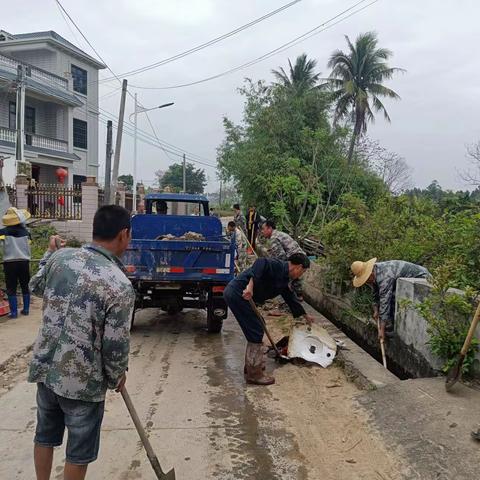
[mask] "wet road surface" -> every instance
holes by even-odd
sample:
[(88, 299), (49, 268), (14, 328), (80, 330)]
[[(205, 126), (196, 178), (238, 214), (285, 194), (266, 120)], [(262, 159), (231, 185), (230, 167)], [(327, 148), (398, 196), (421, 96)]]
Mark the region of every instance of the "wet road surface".
[[(327, 369), (290, 365), (277, 366), (272, 360), (267, 369), (275, 369), (277, 384), (268, 388), (245, 385), (243, 375), (245, 341), (234, 319), (227, 319), (222, 334), (213, 336), (205, 331), (205, 313), (196, 311), (187, 311), (172, 317), (154, 309), (138, 312), (136, 319), (136, 327), (132, 334), (131, 356), (127, 387), (164, 470), (175, 467), (178, 480), (220, 479), (299, 480), (396, 479), (401, 477), (392, 452), (386, 452), (380, 439), (367, 423), (367, 417), (357, 408), (354, 398), (360, 392), (344, 378), (342, 370), (334, 366)], [(25, 370), (21, 368), (10, 391), (0, 393), (0, 409), (2, 416), (0, 427), (0, 479), (34, 479), (31, 453), (35, 419), (35, 386), (25, 383)], [(89, 467), (88, 479), (153, 479), (154, 475), (120, 396), (114, 393), (108, 393), (99, 459)], [(56, 449), (52, 479), (63, 479), (64, 450)]]

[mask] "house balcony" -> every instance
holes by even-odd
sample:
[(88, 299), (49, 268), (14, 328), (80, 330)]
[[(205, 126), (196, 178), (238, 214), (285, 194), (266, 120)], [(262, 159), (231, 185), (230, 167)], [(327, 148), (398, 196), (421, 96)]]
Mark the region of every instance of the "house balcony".
[(43, 99), (54, 101), (59, 104), (74, 107), (82, 106), (83, 102), (69, 89), (69, 83), (67, 79), (54, 74), (37, 67), (32, 66), (8, 56), (0, 54), (0, 82), (10, 84), (17, 80), (17, 70), (19, 65), (23, 65), (26, 70), (26, 90)]
[[(73, 153), (69, 153), (68, 142), (63, 140), (36, 134), (26, 133), (25, 136), (25, 151), (45, 155), (50, 157), (59, 158), (72, 161), (80, 158)], [(15, 130), (0, 126), (0, 151), (2, 146), (9, 147), (15, 150), (16, 138), (16, 130)]]

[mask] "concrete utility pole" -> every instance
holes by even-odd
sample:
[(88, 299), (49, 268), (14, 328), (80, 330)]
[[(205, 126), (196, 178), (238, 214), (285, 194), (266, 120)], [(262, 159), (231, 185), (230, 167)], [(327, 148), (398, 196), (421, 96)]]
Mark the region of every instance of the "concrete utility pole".
[(137, 116), (138, 108), (137, 93), (135, 93), (134, 98), (134, 154), (133, 177), (133, 194), (132, 211), (135, 212), (137, 211), (137, 189), (136, 185), (137, 181)]
[(106, 151), (105, 173), (105, 177), (104, 200), (104, 204), (108, 204), (110, 202), (111, 188), (111, 160), (113, 151), (112, 148), (112, 142), (113, 124), (111, 120), (107, 120), (107, 125)]
[(16, 99), (16, 162), (24, 162), (24, 152), (25, 134), (24, 130), (25, 124), (25, 74), (26, 74), (24, 65), (19, 64), (17, 68), (17, 76)]
[(186, 193), (186, 156), (184, 152), (183, 155), (183, 192)]
[(125, 78), (122, 83), (122, 91), (119, 115), (115, 150), (114, 155), (114, 163), (112, 177), (112, 188), (110, 194), (109, 200), (108, 204), (115, 204), (116, 195), (118, 183), (118, 178), (120, 158), (123, 129), (125, 106), (126, 97), (127, 91), (127, 81)]

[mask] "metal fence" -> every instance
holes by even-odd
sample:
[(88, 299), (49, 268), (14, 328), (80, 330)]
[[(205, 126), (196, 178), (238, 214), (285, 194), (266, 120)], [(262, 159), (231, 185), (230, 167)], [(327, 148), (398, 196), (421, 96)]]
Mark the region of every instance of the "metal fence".
[(80, 186), (67, 187), (56, 185), (48, 185), (40, 184), (30, 188), (26, 192), (28, 204), (28, 208), (34, 218), (39, 218), (63, 220), (82, 220), (82, 190)]

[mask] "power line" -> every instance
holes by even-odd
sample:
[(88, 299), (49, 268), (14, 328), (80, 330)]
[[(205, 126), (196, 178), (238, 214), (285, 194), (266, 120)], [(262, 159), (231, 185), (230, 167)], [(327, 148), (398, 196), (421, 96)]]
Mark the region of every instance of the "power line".
[[(290, 48), (342, 22), (372, 5), (380, 0), (374, 0), (369, 3), (345, 16), (343, 15), (368, 0), (361, 0), (355, 4), (326, 21), (301, 35), (268, 52), (257, 58), (233, 68), (217, 74), (192, 82), (161, 87), (149, 87), (137, 85), (130, 85), (130, 88), (152, 90), (165, 90), (181, 88), (192, 86), (210, 81), (236, 72), (256, 64)], [(333, 23), (330, 22), (340, 17), (343, 17)]]
[[(122, 81), (108, 65), (106, 61), (102, 57), (93, 46), (75, 22), (62, 5), (59, 0), (55, 0), (58, 5), (75, 27), (90, 47), (95, 53), (100, 60), (104, 63), (107, 68), (114, 76), (118, 80), (121, 85)], [(214, 166), (197, 160), (194, 162), (198, 163), (215, 168)], [(131, 98), (134, 98), (132, 94), (127, 89), (127, 92)], [(155, 131), (154, 131), (156, 138), (160, 146), (160, 141), (157, 136)], [(93, 108), (97, 108), (97, 106), (93, 105)], [(115, 118), (116, 117), (109, 113), (111, 112), (107, 112)], [(154, 130), (153, 126), (150, 121), (153, 130)], [(99, 110), (102, 108), (98, 106)], [(183, 152), (187, 154), (189, 152)], [(140, 107), (142, 105), (139, 103)], [(193, 154), (189, 154), (192, 155), (197, 155)], [(179, 154), (175, 154), (179, 156)], [(302, 1), (298, 0), (296, 1)]]
[[(139, 74), (185, 57), (213, 45), (257, 24), (289, 8), (303, 0), (294, 0), (289, 3), (282, 6), (276, 9), (233, 30), (206, 42), (191, 48), (178, 54), (148, 65), (122, 73), (120, 76), (123, 78)], [(101, 83), (110, 81), (118, 76), (114, 75), (113, 77), (110, 77), (100, 80)]]

